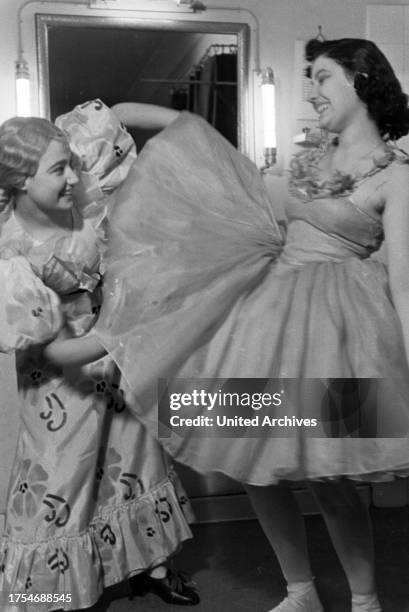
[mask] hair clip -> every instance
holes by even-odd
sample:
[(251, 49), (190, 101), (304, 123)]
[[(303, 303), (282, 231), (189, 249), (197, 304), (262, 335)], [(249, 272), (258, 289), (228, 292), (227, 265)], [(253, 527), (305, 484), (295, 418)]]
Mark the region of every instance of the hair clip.
[(317, 40), (320, 42), (325, 42), (326, 40), (326, 39), (322, 32), (322, 26), (320, 25), (318, 25), (318, 34), (316, 35), (315, 40)]

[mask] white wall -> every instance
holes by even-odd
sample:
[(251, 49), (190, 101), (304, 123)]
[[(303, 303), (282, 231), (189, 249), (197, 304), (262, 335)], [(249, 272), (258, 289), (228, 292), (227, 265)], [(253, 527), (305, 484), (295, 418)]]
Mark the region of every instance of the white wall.
[[(35, 12), (51, 13), (60, 12), (69, 14), (121, 16), (125, 15), (221, 21), (249, 22), (251, 26), (252, 50), (251, 68), (254, 68), (256, 31), (259, 26), (260, 48), (260, 65), (273, 67), (277, 81), (278, 149), (280, 165), (285, 165), (288, 160), (291, 148), (291, 139), (296, 130), (296, 123), (293, 114), (294, 70), (294, 48), (296, 39), (306, 40), (317, 35), (317, 25), (322, 25), (324, 34), (327, 38), (350, 37), (365, 37), (366, 4), (409, 4), (409, 0), (396, 1), (342, 0), (213, 0), (205, 1), (209, 8), (204, 14), (192, 15), (178, 9), (174, 0), (107, 0), (106, 5), (120, 9), (132, 6), (139, 9), (145, 13), (128, 10), (91, 9), (74, 2), (37, 2), (28, 4), (26, 0), (0, 0), (0, 122), (15, 114), (14, 65), (18, 53), (17, 32), (17, 12), (19, 7), (26, 5), (22, 13), (22, 27), (25, 56), (29, 63), (34, 85), (37, 81), (37, 72), (34, 17)], [(16, 428), (17, 403), (9, 358), (5, 358), (0, 361), (0, 509), (4, 491), (6, 476), (12, 454), (13, 438)], [(255, 119), (252, 131), (254, 139), (257, 162), (261, 161), (262, 140), (259, 119)], [(258, 78), (254, 78), (254, 108), (258, 109), (259, 99)], [(242, 10), (212, 10), (211, 6), (235, 7), (240, 6)], [(33, 111), (38, 113), (37, 91), (33, 92)], [(149, 13), (149, 9), (163, 12)]]

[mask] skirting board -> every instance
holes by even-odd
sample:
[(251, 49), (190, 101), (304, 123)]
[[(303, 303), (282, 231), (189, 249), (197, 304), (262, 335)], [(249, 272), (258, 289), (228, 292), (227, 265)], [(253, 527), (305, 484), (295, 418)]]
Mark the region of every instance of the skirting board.
[[(222, 522), (255, 519), (256, 517), (247, 494), (235, 494), (237, 495), (217, 496), (211, 496), (191, 499), (191, 501), (195, 515), (195, 523), (203, 523)], [(294, 492), (301, 510), (304, 515), (318, 514), (319, 510), (311, 493), (306, 489), (296, 489)], [(371, 489), (370, 485), (358, 485), (357, 488), (362, 498), (368, 507), (371, 502)]]

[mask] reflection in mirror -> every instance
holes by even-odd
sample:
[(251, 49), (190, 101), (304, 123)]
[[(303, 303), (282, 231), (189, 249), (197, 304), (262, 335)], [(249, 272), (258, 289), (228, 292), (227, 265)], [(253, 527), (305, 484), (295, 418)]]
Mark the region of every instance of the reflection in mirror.
[[(79, 103), (98, 97), (110, 106), (119, 102), (132, 101), (156, 104), (197, 113), (204, 117), (234, 145), (247, 153), (247, 120), (248, 26), (244, 24), (182, 21), (166, 21), (72, 16), (39, 14), (37, 18), (37, 37), (39, 53), (41, 108), (43, 114), (53, 119)], [(139, 149), (152, 134), (146, 131), (133, 130), (133, 134)]]

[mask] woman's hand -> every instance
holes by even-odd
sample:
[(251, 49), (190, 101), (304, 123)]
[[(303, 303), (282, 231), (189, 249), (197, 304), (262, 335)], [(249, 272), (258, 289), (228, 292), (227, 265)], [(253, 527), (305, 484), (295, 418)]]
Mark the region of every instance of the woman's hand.
[(47, 345), (44, 349), (44, 355), (50, 361), (61, 366), (77, 366), (79, 367), (100, 359), (106, 355), (107, 351), (92, 333), (78, 338), (69, 338), (63, 330), (56, 339)]

